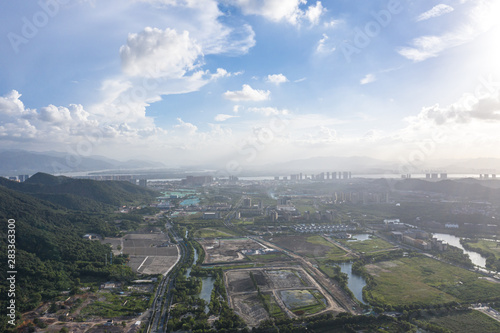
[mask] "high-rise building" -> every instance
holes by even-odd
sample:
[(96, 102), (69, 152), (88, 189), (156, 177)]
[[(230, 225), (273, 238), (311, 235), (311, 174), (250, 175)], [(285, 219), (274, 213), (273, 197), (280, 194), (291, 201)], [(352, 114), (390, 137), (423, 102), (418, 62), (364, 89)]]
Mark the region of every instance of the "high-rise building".
[(22, 182), (27, 181), (25, 180), (29, 179), (30, 176), (28, 175), (19, 175), (18, 178), (19, 181)]

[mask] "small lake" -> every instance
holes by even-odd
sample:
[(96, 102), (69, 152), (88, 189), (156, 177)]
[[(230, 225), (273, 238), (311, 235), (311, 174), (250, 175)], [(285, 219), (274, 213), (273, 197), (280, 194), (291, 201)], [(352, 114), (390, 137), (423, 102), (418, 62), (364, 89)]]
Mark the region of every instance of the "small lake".
[(213, 290), (214, 286), (215, 279), (212, 277), (203, 277), (202, 280), (202, 288), (198, 298), (205, 300), (207, 305), (205, 309), (205, 313), (208, 313), (209, 310), (208, 305), (210, 302), (212, 290)]
[(367, 282), (360, 276), (356, 274), (352, 273), (352, 262), (347, 262), (343, 263), (339, 263), (340, 268), (342, 273), (348, 274), (348, 287), (352, 292), (356, 298), (358, 300), (362, 303), (365, 304), (363, 300), (362, 291)]
[(181, 206), (185, 206), (198, 205), (200, 201), (198, 198), (188, 198), (190, 199), (186, 199), (181, 202), (180, 203)]
[(371, 235), (369, 234), (353, 234), (351, 239), (348, 240), (348, 242), (352, 242), (361, 241), (369, 240)]
[(432, 235), (439, 240), (441, 240), (447, 242), (448, 244), (456, 247), (462, 249), (465, 254), (469, 255), (469, 257), (474, 265), (477, 266), (484, 268), (486, 267), (486, 258), (485, 258), (480, 254), (476, 252), (467, 250), (465, 249), (464, 248), (460, 242), (460, 238), (449, 234), (436, 233)]

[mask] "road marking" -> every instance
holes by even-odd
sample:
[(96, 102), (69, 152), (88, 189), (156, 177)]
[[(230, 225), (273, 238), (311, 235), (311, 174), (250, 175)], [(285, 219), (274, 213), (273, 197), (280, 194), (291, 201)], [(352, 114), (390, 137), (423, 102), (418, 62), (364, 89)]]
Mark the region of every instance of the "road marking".
[(143, 265), (149, 257), (148, 255), (143, 261), (141, 264), (137, 269), (138, 272), (139, 270)]

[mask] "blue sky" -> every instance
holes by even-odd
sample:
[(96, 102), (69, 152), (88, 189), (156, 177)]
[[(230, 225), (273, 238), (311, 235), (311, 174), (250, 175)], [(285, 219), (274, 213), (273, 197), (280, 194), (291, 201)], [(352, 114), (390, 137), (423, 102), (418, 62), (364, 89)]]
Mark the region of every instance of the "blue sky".
[(329, 1), (284, 0), (138, 0), (122, 1), (100, 0), (25, 0), (2, 3), (0, 34), (0, 149), (16, 148), (37, 151), (53, 150), (80, 155), (101, 155), (121, 159), (142, 157), (175, 165), (211, 163), (222, 166), (237, 165), (241, 167), (315, 156), (366, 156), (414, 165), (437, 158), (500, 157), (497, 147), (500, 115), (500, 30), (496, 21), (500, 14), (500, 5), (494, 0), (402, 1), (333, 0)]

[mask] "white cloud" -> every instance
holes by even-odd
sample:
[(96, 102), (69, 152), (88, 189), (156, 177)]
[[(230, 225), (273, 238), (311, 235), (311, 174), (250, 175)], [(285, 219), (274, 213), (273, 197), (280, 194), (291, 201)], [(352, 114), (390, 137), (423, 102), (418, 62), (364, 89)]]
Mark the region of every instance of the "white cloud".
[(322, 38), (320, 39), (316, 48), (316, 52), (322, 54), (327, 54), (335, 51), (337, 49), (336, 48), (328, 44), (327, 42), (329, 38), (327, 34), (323, 34)]
[(340, 20), (331, 20), (329, 21), (324, 23), (323, 25), (325, 29), (329, 29), (337, 27), (342, 21)]
[(254, 89), (249, 85), (245, 84), (242, 86), (242, 90), (238, 91), (227, 91), (223, 94), (224, 98), (233, 101), (262, 101), (270, 99), (270, 91), (258, 90)]
[(286, 21), (293, 25), (299, 25), (303, 20), (307, 20), (313, 25), (318, 24), (320, 16), (324, 13), (325, 10), (319, 0), (315, 5), (308, 6), (306, 10), (301, 9), (300, 6), (307, 4), (306, 0), (236, 0), (231, 0), (230, 3), (240, 7), (245, 15), (260, 15), (271, 21), (277, 22), (282, 21)]
[(496, 1), (479, 0), (473, 3), (473, 7), (467, 9), (467, 19), (459, 21), (458, 25), (448, 32), (438, 35), (430, 35), (418, 37), (412, 40), (410, 47), (401, 47), (396, 50), (399, 54), (415, 62), (423, 61), (433, 57), (437, 57), (442, 52), (448, 49), (470, 42), (483, 33), (489, 30), (497, 24), (497, 13), (500, 12), (500, 3)]
[(198, 130), (198, 128), (197, 126), (193, 124), (188, 122), (184, 122), (181, 118), (177, 118), (178, 124), (174, 126), (175, 129), (180, 130), (190, 135), (194, 135)]
[(437, 104), (432, 106), (423, 108), (417, 116), (406, 119), (415, 124), (423, 125), (424, 124), (440, 125), (461, 124), (467, 124), (473, 122), (500, 122), (500, 89), (495, 93), (477, 97), (466, 93), (459, 101), (446, 107), (442, 107)]
[(282, 83), (288, 82), (288, 79), (284, 75), (280, 73), (281, 74), (277, 74), (269, 75), (268, 74), (267, 81), (275, 84), (278, 85)]
[(426, 20), (444, 15), (454, 11), (454, 8), (448, 5), (444, 4), (440, 4), (435, 6), (431, 9), (430, 10), (423, 13), (416, 18), (417, 22)]
[(237, 116), (225, 114), (217, 114), (214, 119), (214, 120), (219, 122), (223, 122), (227, 120), (232, 118), (237, 117)]
[(248, 108), (248, 111), (251, 112), (258, 113), (266, 116), (277, 115), (288, 115), (290, 112), (287, 110), (286, 109), (280, 110), (276, 108), (272, 107), (251, 107), (253, 108)]
[(375, 81), (376, 81), (376, 76), (373, 74), (367, 74), (364, 78), (360, 80), (360, 84), (364, 85), (367, 84), (371, 83)]
[(168, 28), (164, 30), (147, 27), (140, 33), (129, 34), (126, 45), (120, 47), (120, 53), (123, 71), (128, 75), (133, 76), (139, 76), (156, 78), (162, 77), (180, 78), (186, 73), (200, 65), (195, 62), (202, 54), (201, 47), (194, 41), (190, 38), (189, 33), (185, 31), (179, 34), (174, 30)]
[(26, 112), (23, 103), (20, 99), (21, 95), (17, 90), (13, 90), (4, 96), (0, 96), (0, 114), (11, 115), (20, 115)]
[(315, 6), (310, 5), (305, 13), (305, 16), (309, 21), (312, 25), (317, 25), (321, 16), (325, 11), (320, 1), (318, 1)]

